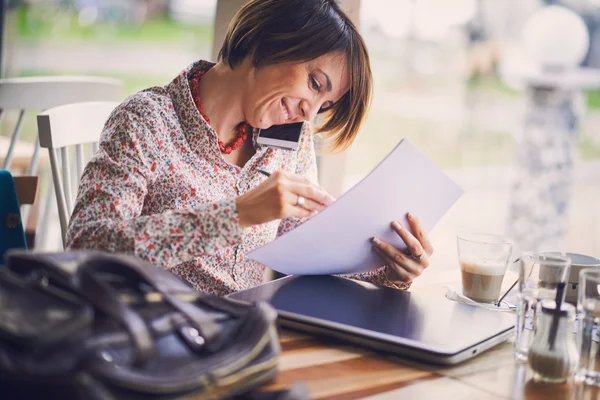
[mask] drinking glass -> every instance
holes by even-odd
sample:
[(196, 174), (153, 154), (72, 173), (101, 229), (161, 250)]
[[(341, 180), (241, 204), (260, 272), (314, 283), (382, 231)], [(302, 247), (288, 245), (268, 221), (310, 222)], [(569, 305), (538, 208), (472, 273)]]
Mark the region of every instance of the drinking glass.
[[(539, 301), (546, 299), (555, 300), (558, 284), (563, 282), (567, 285), (571, 262), (570, 258), (565, 253), (550, 252), (540, 253), (522, 252), (520, 256), (519, 269), (517, 319), (515, 329), (516, 336), (514, 346), (515, 360), (522, 362), (527, 361), (527, 355), (536, 331), (536, 308)], [(562, 301), (566, 291), (564, 289)]]
[(462, 234), (457, 236), (457, 247), (462, 279), (463, 295), (475, 301), (485, 303), (495, 303), (499, 298), (503, 279), (511, 258), (514, 244), (511, 239), (503, 236), (488, 234)]
[(579, 278), (578, 300), (577, 307), (580, 314), (579, 337), (581, 344), (579, 369), (577, 375), (578, 379), (590, 385), (600, 386), (600, 347), (597, 341), (594, 340), (594, 329), (600, 321), (600, 271), (596, 269), (584, 269), (580, 271)]

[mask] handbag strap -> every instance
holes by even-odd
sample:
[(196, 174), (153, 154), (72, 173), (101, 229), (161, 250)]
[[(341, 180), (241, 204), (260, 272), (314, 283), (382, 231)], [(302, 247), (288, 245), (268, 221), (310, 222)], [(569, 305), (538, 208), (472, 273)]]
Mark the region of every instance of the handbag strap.
[(108, 284), (102, 281), (94, 272), (93, 265), (83, 263), (79, 268), (73, 282), (78, 288), (81, 294), (87, 298), (93, 305), (109, 316), (117, 321), (125, 327), (134, 344), (134, 365), (139, 366), (143, 365), (149, 358), (153, 350), (153, 342), (151, 334), (145, 322), (141, 316), (127, 305), (119, 301), (116, 291)]
[[(193, 289), (189, 288), (169, 272), (159, 269), (159, 267), (132, 257), (124, 256), (93, 256), (80, 266), (79, 273), (86, 275), (94, 275), (94, 272), (113, 270), (118, 267), (118, 271), (123, 275), (127, 275), (127, 272), (133, 273), (137, 278), (161, 294), (166, 302), (186, 317), (188, 321), (199, 333), (205, 341), (206, 346), (210, 349), (212, 344), (218, 340), (221, 331), (220, 327), (210, 314), (193, 304), (179, 299), (176, 294), (172, 293), (173, 288), (161, 281), (169, 281), (176, 280), (176, 290), (180, 291), (182, 287), (192, 291)], [(127, 307), (122, 303), (118, 303), (122, 306)], [(113, 293), (114, 298), (118, 297)], [(138, 315), (130, 310), (133, 314)]]

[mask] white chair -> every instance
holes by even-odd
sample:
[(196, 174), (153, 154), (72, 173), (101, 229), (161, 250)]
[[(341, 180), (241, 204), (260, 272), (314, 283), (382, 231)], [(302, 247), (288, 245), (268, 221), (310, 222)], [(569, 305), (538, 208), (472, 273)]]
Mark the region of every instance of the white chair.
[(81, 178), (85, 165), (90, 157), (86, 157), (85, 145), (91, 145), (95, 151), (103, 128), (111, 112), (120, 103), (116, 102), (84, 102), (56, 107), (45, 111), (37, 116), (38, 133), (41, 147), (48, 149), (53, 180), (57, 202), (63, 243), (64, 246), (70, 214), (73, 209), (73, 199), (78, 185), (70, 185), (74, 181), (70, 166), (69, 147), (75, 146), (76, 183)]
[[(22, 126), (25, 115), (28, 110), (42, 111), (50, 108), (72, 103), (94, 101), (120, 101), (123, 96), (123, 85), (121, 81), (112, 78), (75, 76), (46, 76), (42, 77), (27, 77), (0, 79), (0, 115), (7, 110), (19, 110), (19, 115), (5, 152), (2, 169), (10, 169), (16, 149), (25, 147), (19, 140)], [(26, 175), (36, 175), (39, 158), (39, 143), (36, 141), (32, 150), (31, 157)]]
[[(40, 146), (38, 139), (31, 143), (19, 140), (24, 120), (28, 110), (36, 112), (66, 104), (91, 101), (120, 101), (123, 97), (123, 83), (119, 80), (110, 78), (81, 76), (41, 76), (0, 79), (0, 117), (10, 110), (18, 110), (17, 121), (9, 137), (0, 136), (0, 164), (3, 168), (27, 175), (38, 175), (40, 157), (39, 150)], [(44, 173), (42, 177), (40, 203), (35, 209), (40, 211), (38, 227), (35, 212), (33, 218), (29, 218), (31, 206), (22, 206), (22, 219), (28, 226), (28, 232), (37, 231), (42, 239), (46, 237), (50, 222), (50, 213), (52, 205), (52, 198), (50, 185), (51, 181)]]

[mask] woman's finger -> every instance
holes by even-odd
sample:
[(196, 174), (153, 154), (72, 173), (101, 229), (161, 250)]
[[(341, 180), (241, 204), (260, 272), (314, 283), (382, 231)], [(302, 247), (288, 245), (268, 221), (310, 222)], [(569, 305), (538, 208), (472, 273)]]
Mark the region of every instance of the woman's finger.
[(293, 182), (310, 187), (319, 192), (324, 198), (325, 202), (319, 201), (323, 204), (327, 205), (335, 201), (335, 198), (332, 196), (325, 190), (317, 184), (316, 184), (307, 178), (303, 176), (291, 173), (283, 172), (282, 171), (282, 175), (290, 181)]
[[(291, 200), (291, 204), (296, 207), (301, 207), (312, 212), (319, 212), (326, 208), (326, 206), (320, 203), (314, 201), (308, 198), (304, 198), (304, 200), (302, 204), (298, 204), (299, 196), (299, 195), (292, 194), (292, 196), (290, 196)], [(295, 200), (294, 198), (295, 195)]]
[(326, 208), (323, 204), (315, 202), (309, 199), (305, 199), (304, 205), (300, 206), (310, 211), (316, 212), (320, 212)]
[(430, 259), (428, 254), (425, 250), (420, 258), (416, 259), (412, 257), (418, 266), (419, 266), (420, 270), (419, 274), (421, 274), (430, 264)]
[(425, 232), (418, 218), (413, 213), (407, 213), (407, 219), (409, 223), (414, 236), (420, 243), (422, 247), (427, 253), (430, 257), (434, 251), (434, 249), (428, 236)]
[(315, 211), (309, 210), (305, 208), (296, 206), (290, 203), (284, 209), (281, 218), (289, 217), (306, 218), (311, 216), (315, 214), (317, 211)]
[(397, 234), (398, 234), (407, 246), (409, 253), (417, 259), (421, 258), (424, 254), (424, 249), (419, 241), (415, 236), (406, 229), (398, 222), (392, 222), (392, 227)]
[(302, 207), (297, 205), (298, 199), (298, 195), (290, 191), (286, 191), (282, 199), (283, 205), (283, 213), (282, 217), (289, 217), (287, 216), (302, 218), (309, 217), (315, 214), (325, 207), (318, 203), (312, 201), (305, 198), (304, 200), (304, 204)]
[(310, 200), (316, 203), (322, 204), (324, 206), (330, 205), (333, 201), (333, 197), (325, 191), (319, 187), (312, 184), (302, 183), (294, 181), (290, 181), (288, 184), (289, 191), (297, 195), (303, 196), (305, 199)]
[(373, 238), (373, 243), (390, 259), (392, 263), (402, 268), (412, 275), (419, 276), (424, 268), (420, 265), (418, 261), (409, 256), (408, 256), (388, 243), (384, 241), (377, 238)]
[(390, 259), (389, 256), (376, 246), (372, 246), (373, 250), (379, 255), (386, 264), (387, 267), (392, 269), (394, 274), (400, 279), (393, 279), (398, 281), (407, 283), (412, 281), (414, 279), (410, 273), (400, 266), (396, 265), (393, 260)]

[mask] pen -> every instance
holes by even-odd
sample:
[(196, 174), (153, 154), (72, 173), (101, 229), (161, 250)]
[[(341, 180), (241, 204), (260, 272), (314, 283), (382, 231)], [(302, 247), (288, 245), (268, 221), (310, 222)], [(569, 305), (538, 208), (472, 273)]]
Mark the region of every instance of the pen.
[(266, 171), (261, 169), (257, 169), (257, 173), (258, 172), (268, 177), (272, 174)]

